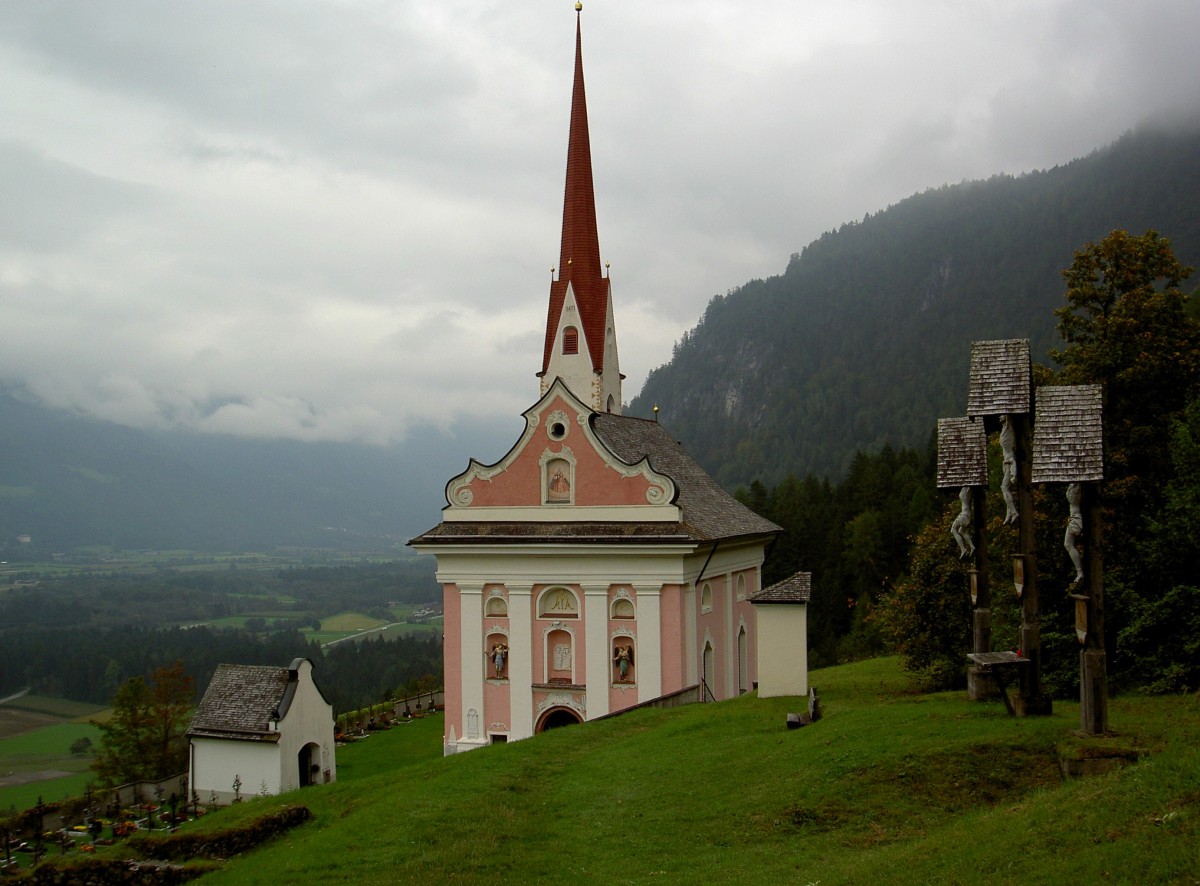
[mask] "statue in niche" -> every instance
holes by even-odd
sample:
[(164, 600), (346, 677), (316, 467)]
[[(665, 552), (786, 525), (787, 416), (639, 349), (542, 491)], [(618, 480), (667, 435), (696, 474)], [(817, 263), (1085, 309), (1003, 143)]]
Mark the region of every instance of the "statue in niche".
[(617, 674), (618, 682), (627, 682), (628, 678), (629, 670), (632, 664), (633, 656), (633, 650), (631, 645), (618, 645), (615, 647), (613, 660)]
[(1002, 451), (1002, 466), (1003, 472), (1000, 487), (1002, 495), (1006, 505), (1006, 515), (1003, 523), (1011, 524), (1017, 521), (1019, 514), (1014, 500), (1013, 487), (1016, 481), (1016, 469), (1015, 432), (1010, 416), (1005, 414), (1001, 419), (1001, 428), (999, 439)]
[(546, 464), (547, 479), (546, 486), (546, 502), (551, 503), (569, 503), (571, 498), (570, 465), (565, 459), (554, 459)]
[(975, 545), (973, 539), (973, 508), (971, 500), (971, 487), (965, 486), (960, 489), (959, 497), (961, 504), (960, 514), (953, 521), (950, 531), (960, 550), (960, 559), (973, 555), (975, 551)]
[(571, 648), (569, 644), (562, 643), (556, 645), (554, 651), (554, 669), (560, 671), (571, 670)]
[(503, 677), (504, 670), (508, 649), (507, 643), (502, 642), (497, 642), (492, 645), (490, 656), (492, 661), (495, 678), (499, 679)]
[(1081, 501), (1081, 487), (1079, 483), (1072, 483), (1067, 487), (1066, 496), (1069, 506), (1069, 514), (1064, 537), (1064, 546), (1076, 570), (1076, 575), (1071, 585), (1079, 584), (1084, 577), (1082, 555), (1077, 544), (1083, 531)]

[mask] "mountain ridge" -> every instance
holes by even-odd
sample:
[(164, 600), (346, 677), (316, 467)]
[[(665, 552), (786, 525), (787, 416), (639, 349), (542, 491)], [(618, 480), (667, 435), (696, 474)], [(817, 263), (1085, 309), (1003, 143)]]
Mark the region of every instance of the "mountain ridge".
[(1152, 227), (1172, 241), (1179, 259), (1194, 266), (1200, 259), (1200, 125), (1181, 130), (1141, 129), (1085, 157), (1050, 170), (935, 187), (821, 236), (792, 257), (783, 274), (753, 281), (711, 300), (698, 324), (680, 339), (669, 362), (652, 371), (628, 412), (647, 417), (658, 404), (661, 417), (723, 485), (739, 486), (758, 478), (771, 484), (790, 474), (843, 475), (856, 450), (925, 445), (939, 417), (961, 414), (965, 408), (966, 370), (971, 340), (1027, 337), (1038, 361), (1057, 343), (1053, 310), (1062, 304), (1061, 269), (1070, 265), (1074, 251), (1120, 227), (1139, 233)]

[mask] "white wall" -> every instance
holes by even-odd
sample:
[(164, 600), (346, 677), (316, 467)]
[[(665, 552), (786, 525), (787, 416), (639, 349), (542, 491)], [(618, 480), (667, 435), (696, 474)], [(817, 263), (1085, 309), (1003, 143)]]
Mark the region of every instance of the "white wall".
[(808, 691), (807, 656), (807, 605), (797, 604), (758, 604), (754, 606), (757, 624), (758, 690), (760, 698), (783, 696), (804, 696)]

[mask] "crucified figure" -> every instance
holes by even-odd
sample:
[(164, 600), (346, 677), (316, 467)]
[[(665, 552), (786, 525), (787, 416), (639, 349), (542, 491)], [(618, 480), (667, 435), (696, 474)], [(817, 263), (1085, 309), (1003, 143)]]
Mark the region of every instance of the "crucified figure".
[(1003, 473), (1000, 487), (1002, 495), (1006, 505), (1006, 515), (1004, 521), (1007, 525), (1013, 523), (1018, 519), (1018, 513), (1013, 494), (1013, 486), (1016, 480), (1016, 471), (1015, 432), (1010, 416), (1004, 415), (1001, 419), (1001, 428), (999, 439), (1002, 450), (1002, 461)]
[(959, 546), (960, 554), (960, 559), (973, 555), (975, 551), (975, 547), (973, 539), (973, 509), (971, 501), (971, 487), (965, 486), (960, 489), (959, 497), (962, 509), (951, 525), (951, 534)]
[(1071, 483), (1067, 489), (1066, 496), (1069, 506), (1069, 516), (1064, 537), (1064, 546), (1068, 553), (1076, 570), (1076, 574), (1072, 584), (1078, 584), (1084, 577), (1082, 558), (1082, 554), (1078, 546), (1078, 541), (1082, 535), (1081, 487), (1079, 483)]

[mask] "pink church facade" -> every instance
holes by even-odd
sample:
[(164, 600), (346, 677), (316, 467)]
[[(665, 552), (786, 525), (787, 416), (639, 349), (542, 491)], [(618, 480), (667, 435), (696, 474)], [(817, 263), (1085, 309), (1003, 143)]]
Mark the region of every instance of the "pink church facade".
[(756, 682), (756, 615), (750, 597), (760, 591), (764, 550), (780, 529), (747, 509), (718, 486), (657, 421), (621, 416), (620, 379), (609, 277), (600, 268), (584, 95), (580, 31), (577, 23), (575, 69), (559, 276), (551, 287), (539, 400), (524, 413), (526, 429), (501, 460), (489, 466), (473, 461), (447, 484), (442, 523), (410, 542), (416, 549), (436, 554), (444, 597), (446, 754), (529, 737), (548, 728), (592, 719), (698, 685), (705, 697), (720, 700), (748, 691)]

